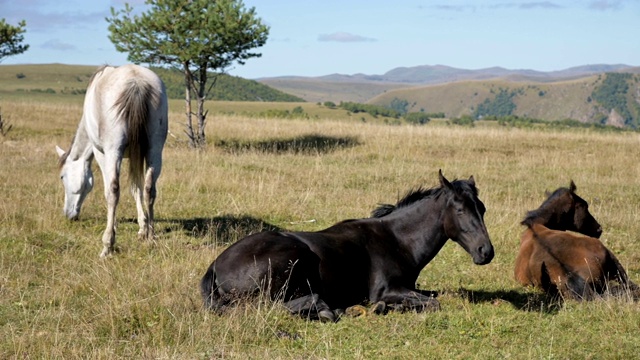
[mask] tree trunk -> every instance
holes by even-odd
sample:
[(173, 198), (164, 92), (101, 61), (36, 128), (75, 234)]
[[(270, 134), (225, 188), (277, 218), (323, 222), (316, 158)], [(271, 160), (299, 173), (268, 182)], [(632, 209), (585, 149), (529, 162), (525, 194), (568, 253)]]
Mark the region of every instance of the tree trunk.
[(189, 139), (189, 143), (190, 147), (195, 148), (197, 147), (197, 140), (193, 130), (192, 121), (191, 98), (191, 90), (193, 82), (193, 78), (191, 73), (189, 69), (189, 62), (183, 63), (185, 79), (185, 105), (186, 117), (187, 119), (185, 133)]
[(199, 147), (204, 147), (206, 144), (205, 134), (206, 118), (207, 114), (204, 109), (204, 104), (206, 97), (207, 70), (206, 63), (205, 66), (200, 65), (199, 74), (199, 80), (197, 92), (197, 110), (198, 130), (198, 134), (197, 138)]

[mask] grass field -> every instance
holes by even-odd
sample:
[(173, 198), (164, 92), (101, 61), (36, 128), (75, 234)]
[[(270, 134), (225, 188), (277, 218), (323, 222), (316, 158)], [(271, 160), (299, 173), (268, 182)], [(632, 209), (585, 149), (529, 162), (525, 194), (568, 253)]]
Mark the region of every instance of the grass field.
[[(424, 126), (393, 126), (328, 115), (307, 120), (268, 119), (243, 115), (238, 110), (227, 116), (213, 111), (207, 128), (210, 145), (205, 151), (192, 151), (184, 144), (182, 103), (171, 103), (170, 128), (156, 206), (158, 240), (154, 245), (136, 240), (135, 203), (124, 190), (118, 210), (118, 254), (106, 260), (99, 259), (100, 237), (106, 220), (101, 178), (96, 165), (96, 187), (85, 203), (79, 222), (68, 222), (62, 214), (63, 192), (56, 167), (55, 145), (68, 147), (81, 115), (81, 103), (75, 96), (3, 95), (0, 101), (3, 119), (14, 126), (0, 143), (0, 359), (82, 358), (229, 359), (263, 358), (268, 359), (486, 359), (501, 358), (622, 359), (637, 358), (640, 339), (640, 304), (628, 299), (608, 299), (587, 303), (556, 303), (532, 290), (521, 288), (513, 279), (512, 270), (522, 228), (519, 223), (526, 211), (540, 206), (546, 192), (575, 181), (580, 195), (591, 203), (590, 211), (604, 227), (602, 241), (617, 255), (633, 280), (640, 281), (640, 203), (638, 154), (640, 142), (639, 133), (601, 133), (591, 130), (521, 129), (492, 126), (456, 127), (434, 122)], [(380, 203), (393, 203), (412, 187), (437, 185), (438, 168), (450, 179), (474, 176), (487, 209), (486, 224), (497, 253), (491, 265), (476, 266), (462, 248), (450, 242), (422, 272), (418, 282), (419, 288), (439, 291), (442, 310), (436, 313), (394, 313), (342, 319), (336, 324), (309, 322), (289, 315), (276, 304), (265, 303), (243, 306), (221, 316), (202, 311), (198, 283), (208, 265), (228, 244), (249, 233), (272, 227), (294, 230), (319, 230), (343, 219), (365, 217)], [(289, 149), (268, 145), (282, 142), (293, 144)]]

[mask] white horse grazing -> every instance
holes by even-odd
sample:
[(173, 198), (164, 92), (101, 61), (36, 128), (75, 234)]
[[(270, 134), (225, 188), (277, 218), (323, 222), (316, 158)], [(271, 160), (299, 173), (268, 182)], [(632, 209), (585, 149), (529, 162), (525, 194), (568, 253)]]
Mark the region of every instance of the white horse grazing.
[(93, 187), (92, 159), (95, 157), (103, 175), (105, 195), (108, 209), (107, 216), (107, 225), (102, 238), (103, 248), (101, 258), (110, 255), (114, 250), (116, 225), (115, 216), (120, 194), (120, 172), (122, 159), (128, 156), (132, 191), (136, 201), (140, 229), (138, 233), (142, 239), (153, 239), (153, 209), (156, 196), (156, 182), (161, 172), (163, 147), (166, 139), (168, 128), (168, 108), (165, 87), (162, 81), (153, 71), (137, 65), (126, 65), (118, 67), (104, 66), (98, 69), (91, 79), (86, 93), (82, 117), (70, 149), (66, 152), (56, 145), (61, 177), (65, 192), (64, 212), (69, 219), (77, 219), (84, 200)]

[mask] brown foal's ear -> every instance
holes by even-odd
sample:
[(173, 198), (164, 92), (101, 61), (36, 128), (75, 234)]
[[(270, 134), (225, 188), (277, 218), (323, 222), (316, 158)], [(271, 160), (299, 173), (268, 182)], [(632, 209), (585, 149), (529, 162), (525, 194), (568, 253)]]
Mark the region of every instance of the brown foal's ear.
[(475, 187), (476, 183), (475, 185), (475, 180), (473, 176), (474, 175), (471, 175), (468, 180), (468, 181), (471, 185)]

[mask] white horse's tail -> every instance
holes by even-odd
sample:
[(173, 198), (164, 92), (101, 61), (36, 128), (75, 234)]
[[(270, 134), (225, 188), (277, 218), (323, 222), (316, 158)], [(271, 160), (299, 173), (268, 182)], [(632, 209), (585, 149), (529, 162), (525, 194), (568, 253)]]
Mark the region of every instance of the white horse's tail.
[(132, 78), (128, 82), (125, 90), (120, 95), (114, 106), (117, 110), (119, 118), (127, 123), (128, 133), (129, 167), (130, 178), (131, 184), (141, 188), (144, 184), (144, 172), (145, 160), (149, 148), (148, 129), (148, 124), (150, 120), (151, 108), (158, 103), (161, 95), (152, 85), (145, 81), (140, 79)]

